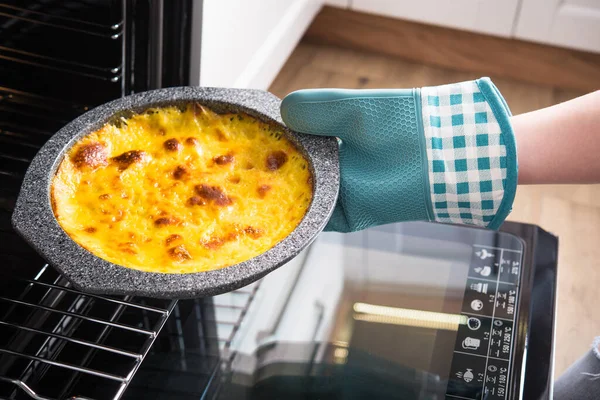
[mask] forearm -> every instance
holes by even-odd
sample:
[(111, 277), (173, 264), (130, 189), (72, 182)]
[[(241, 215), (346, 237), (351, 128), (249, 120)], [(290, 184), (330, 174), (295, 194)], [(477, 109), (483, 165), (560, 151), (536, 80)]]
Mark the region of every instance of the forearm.
[(600, 183), (600, 90), (555, 106), (512, 117), (511, 120), (516, 137), (519, 168), (519, 184)]

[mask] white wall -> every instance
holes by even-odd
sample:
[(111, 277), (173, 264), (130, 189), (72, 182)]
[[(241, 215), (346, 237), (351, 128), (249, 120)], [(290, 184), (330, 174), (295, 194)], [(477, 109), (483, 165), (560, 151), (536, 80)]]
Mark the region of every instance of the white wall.
[(426, 23), (499, 36), (517, 38), (577, 49), (600, 52), (600, 0), (417, 0), (351, 0), (350, 9)]
[(351, 0), (324, 0), (324, 4), (336, 7), (343, 8), (349, 8), (351, 5)]
[(411, 0), (352, 0), (351, 8), (355, 10), (427, 23), (445, 26), (465, 30), (469, 30), (507, 37), (511, 34), (519, 0), (421, 0), (417, 1)]
[(520, 15), (515, 30), (515, 36), (518, 38), (594, 52), (600, 52), (600, 0), (522, 0)]
[(322, 0), (204, 0), (200, 84), (206, 86), (267, 89), (275, 77), (322, 5)]

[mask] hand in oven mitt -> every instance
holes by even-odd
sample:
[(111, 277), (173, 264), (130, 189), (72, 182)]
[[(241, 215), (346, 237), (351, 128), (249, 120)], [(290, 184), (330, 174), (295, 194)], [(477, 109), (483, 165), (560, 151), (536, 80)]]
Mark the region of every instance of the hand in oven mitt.
[(296, 91), (286, 96), (281, 105), (282, 118), (290, 129), (303, 133), (338, 137), (340, 144), (341, 187), (338, 202), (326, 230), (344, 232), (357, 231), (373, 226), (402, 221), (433, 221), (473, 225), (497, 229), (510, 212), (515, 194), (517, 182), (517, 163), (515, 139), (510, 120), (510, 110), (496, 87), (488, 77), (474, 81), (417, 89), (382, 89), (368, 90), (312, 89)]

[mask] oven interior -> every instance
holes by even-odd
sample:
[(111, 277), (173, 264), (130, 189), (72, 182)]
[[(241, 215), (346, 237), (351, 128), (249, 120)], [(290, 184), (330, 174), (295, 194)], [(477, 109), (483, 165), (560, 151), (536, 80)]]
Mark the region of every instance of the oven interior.
[[(220, 373), (222, 352), (226, 350), (258, 285), (233, 293), (237, 301), (220, 304), (218, 299), (200, 299), (185, 301), (90, 295), (77, 291), (12, 231), (10, 217), (22, 178), (31, 160), (48, 138), (64, 125), (91, 107), (124, 95), (155, 88), (190, 84), (191, 37), (194, 7), (201, 7), (202, 1), (185, 0), (174, 2), (151, 0), (5, 0), (0, 2), (0, 261), (0, 399), (89, 399), (150, 398), (148, 392), (157, 398), (198, 398), (204, 395), (209, 381)], [(215, 309), (223, 309), (230, 319), (216, 323)]]

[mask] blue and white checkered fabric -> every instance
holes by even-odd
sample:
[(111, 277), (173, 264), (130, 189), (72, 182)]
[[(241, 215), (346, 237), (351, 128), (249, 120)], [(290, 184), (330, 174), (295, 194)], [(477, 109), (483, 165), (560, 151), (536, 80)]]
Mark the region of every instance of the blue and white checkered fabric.
[(468, 224), (487, 226), (493, 219), (502, 201), (506, 185), (507, 167), (506, 150), (500, 126), (483, 94), (475, 81), (460, 83), (435, 87), (426, 87), (421, 90), (422, 109), (424, 133), (426, 139), (431, 197), (436, 220), (442, 222)]

